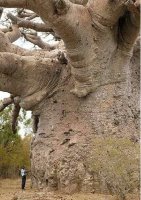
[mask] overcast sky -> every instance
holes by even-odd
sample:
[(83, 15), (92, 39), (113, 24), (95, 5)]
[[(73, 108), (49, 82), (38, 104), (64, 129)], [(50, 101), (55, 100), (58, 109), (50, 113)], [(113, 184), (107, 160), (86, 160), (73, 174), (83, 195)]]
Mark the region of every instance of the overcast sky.
[(3, 92), (0, 91), (0, 100), (2, 100), (4, 98), (9, 97), (9, 93)]

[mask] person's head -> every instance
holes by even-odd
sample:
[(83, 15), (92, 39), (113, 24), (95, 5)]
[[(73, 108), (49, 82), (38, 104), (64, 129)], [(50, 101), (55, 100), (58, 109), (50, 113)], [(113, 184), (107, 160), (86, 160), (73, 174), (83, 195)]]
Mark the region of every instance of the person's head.
[(25, 166), (20, 167), (23, 169), (25, 169)]

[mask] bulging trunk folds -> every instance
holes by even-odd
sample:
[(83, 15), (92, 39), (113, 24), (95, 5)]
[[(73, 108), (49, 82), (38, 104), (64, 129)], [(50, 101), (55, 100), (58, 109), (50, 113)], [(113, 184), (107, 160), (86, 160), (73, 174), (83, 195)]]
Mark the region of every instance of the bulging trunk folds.
[[(0, 0), (0, 6), (9, 7), (21, 7), (30, 9), (37, 13), (50, 28), (52, 32), (53, 30), (63, 41), (65, 45), (64, 55), (57, 50), (49, 51), (27, 51), (10, 43), (16, 38), (14, 33), (19, 30), (13, 28), (13, 32), (9, 34), (0, 33), (0, 38), (1, 42), (0, 53), (1, 62), (0, 67), (0, 76), (1, 80), (0, 85), (1, 90), (10, 92), (19, 97), (19, 105), (27, 110), (32, 110), (34, 121), (34, 130), (36, 133), (31, 145), (31, 163), (33, 183), (39, 187), (47, 187), (52, 190), (60, 190), (68, 193), (81, 191), (94, 192), (109, 192), (106, 183), (101, 183), (97, 174), (94, 174), (89, 164), (93, 162), (93, 158), (94, 140), (100, 137), (105, 138), (111, 136), (117, 139), (123, 137), (130, 139), (134, 137), (138, 139), (138, 132), (139, 106), (138, 101), (139, 85), (139, 54), (138, 50), (133, 52), (134, 44), (139, 33), (139, 10), (137, 2), (118, 0), (120, 1), (98, 0), (93, 1), (45, 0), (12, 0), (8, 1)], [(29, 23), (33, 28), (33, 23)], [(30, 41), (35, 38), (30, 37)]]

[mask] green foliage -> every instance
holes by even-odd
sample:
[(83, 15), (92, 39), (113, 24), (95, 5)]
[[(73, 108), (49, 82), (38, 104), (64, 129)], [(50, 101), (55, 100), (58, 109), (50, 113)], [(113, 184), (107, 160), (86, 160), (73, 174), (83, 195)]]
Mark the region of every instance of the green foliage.
[(111, 137), (101, 138), (96, 138), (94, 142), (94, 148), (92, 154), (93, 159), (93, 163), (90, 164), (91, 168), (95, 175), (97, 175), (97, 176), (101, 186), (102, 185), (106, 186), (110, 193), (118, 195), (120, 199), (125, 199), (126, 194), (132, 192), (135, 190), (139, 189), (139, 145), (140, 144), (131, 142), (129, 139), (125, 138), (119, 138), (113, 137), (109, 136)]
[[(28, 170), (30, 169), (30, 142), (32, 137), (31, 133), (30, 135), (27, 135), (22, 139), (20, 135), (16, 134), (13, 134), (11, 128), (11, 118), (12, 108), (11, 106), (7, 108), (1, 113), (0, 114), (0, 177), (7, 178), (14, 177), (18, 176), (19, 172), (19, 168), (23, 165), (25, 165)], [(22, 122), (22, 118), (20, 115), (20, 119)], [(18, 129), (19, 130), (20, 130), (19, 126)]]
[[(4, 147), (5, 147), (10, 143), (13, 141), (14, 143), (14, 140), (19, 138), (20, 137), (16, 134), (14, 134), (16, 135), (12, 134), (11, 125), (11, 119), (12, 109), (10, 105), (4, 112), (0, 113), (0, 145)], [(18, 128), (19, 130), (19, 127)]]

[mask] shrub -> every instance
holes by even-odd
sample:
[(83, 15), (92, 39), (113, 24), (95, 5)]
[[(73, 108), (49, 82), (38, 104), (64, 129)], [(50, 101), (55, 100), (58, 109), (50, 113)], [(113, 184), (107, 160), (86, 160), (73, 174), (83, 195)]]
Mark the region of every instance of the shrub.
[(104, 185), (111, 194), (115, 194), (119, 196), (119, 199), (125, 199), (126, 194), (129, 193), (133, 192), (139, 188), (139, 145), (138, 143), (134, 143), (128, 139), (126, 138), (119, 138), (113, 137), (109, 136), (111, 137), (102, 138), (100, 137), (95, 139), (94, 144), (94, 146), (92, 154), (92, 158), (93, 162), (89, 165), (94, 174), (96, 174), (100, 183), (100, 184), (104, 184)]

